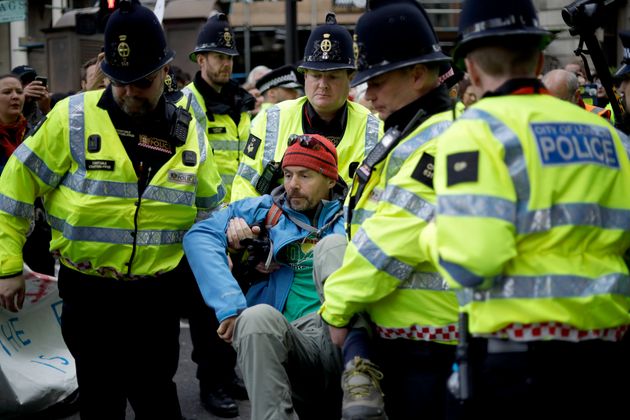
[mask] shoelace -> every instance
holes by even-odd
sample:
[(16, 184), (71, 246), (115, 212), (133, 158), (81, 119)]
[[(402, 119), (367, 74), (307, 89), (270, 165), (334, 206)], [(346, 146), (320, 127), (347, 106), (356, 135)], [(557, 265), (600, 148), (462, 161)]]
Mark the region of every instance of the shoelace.
[[(350, 397), (355, 398), (367, 397), (370, 393), (370, 388), (374, 387), (382, 394), (380, 389), (379, 382), (383, 378), (383, 374), (379, 371), (375, 365), (357, 357), (355, 360), (355, 368), (348, 372), (345, 379), (344, 384)], [(369, 376), (372, 382), (363, 384), (349, 384), (350, 378), (359, 374), (363, 374)]]

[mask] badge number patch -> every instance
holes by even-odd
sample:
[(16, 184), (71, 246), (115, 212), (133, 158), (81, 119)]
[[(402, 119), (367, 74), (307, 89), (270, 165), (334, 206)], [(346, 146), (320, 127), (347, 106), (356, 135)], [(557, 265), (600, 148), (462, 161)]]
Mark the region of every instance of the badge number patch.
[(168, 173), (168, 180), (175, 183), (185, 185), (196, 185), (196, 175), (194, 174), (187, 173), (170, 170)]
[(86, 160), (86, 169), (91, 170), (98, 170), (113, 171), (115, 167), (115, 161), (113, 160)]
[(243, 152), (244, 154), (252, 159), (255, 159), (258, 150), (261, 144), (261, 139), (251, 134), (250, 135), (248, 141), (245, 147)]
[(418, 181), (431, 188), (433, 188), (434, 164), (434, 157), (427, 153), (423, 153), (423, 154), (412, 174), (412, 178)]
[(453, 154), (447, 156), (447, 187), (461, 183), (470, 182), (477, 182), (478, 178), (478, 169), (479, 151), (474, 151), (472, 152), (465, 152)]

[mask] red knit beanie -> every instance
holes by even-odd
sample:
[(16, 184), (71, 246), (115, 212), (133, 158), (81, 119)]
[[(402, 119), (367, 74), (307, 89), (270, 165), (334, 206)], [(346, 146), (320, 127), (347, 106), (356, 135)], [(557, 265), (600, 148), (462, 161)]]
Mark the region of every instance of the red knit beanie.
[(325, 176), (334, 180), (338, 180), (337, 155), (336, 149), (333, 143), (323, 136), (314, 134), (309, 134), (305, 135), (292, 135), (289, 140), (289, 146), (284, 155), (282, 162), (282, 168), (289, 166), (299, 166), (311, 169)]

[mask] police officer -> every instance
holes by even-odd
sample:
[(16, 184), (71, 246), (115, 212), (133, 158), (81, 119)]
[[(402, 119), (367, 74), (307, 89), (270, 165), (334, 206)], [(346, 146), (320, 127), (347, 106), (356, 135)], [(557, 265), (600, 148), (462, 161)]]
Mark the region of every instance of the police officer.
[(339, 173), (345, 181), (349, 182), (354, 169), (378, 140), (380, 127), (379, 120), (370, 114), (367, 108), (347, 100), (351, 78), (355, 70), (355, 52), (352, 38), (348, 30), (337, 24), (333, 12), (326, 15), (326, 23), (314, 29), (310, 35), (305, 50), (304, 59), (298, 70), (304, 73), (305, 97), (283, 102), (260, 113), (252, 123), (251, 132), (233, 186), (233, 200), (269, 193), (277, 184), (275, 175), (280, 173), (280, 161), (286, 147), (285, 139), (291, 134), (321, 134), (335, 143), (339, 156)]
[(126, 1), (109, 19), (105, 32), (105, 59), (101, 68), (112, 84), (104, 90), (85, 92), (63, 100), (31, 136), (16, 151), (9, 161), (0, 183), (0, 299), (2, 306), (14, 312), (20, 308), (24, 299), (21, 250), (35, 198), (42, 196), (52, 228), (51, 249), (61, 261), (58, 286), (63, 302), (61, 326), (64, 339), (76, 363), (77, 378), (81, 394), (80, 409), (82, 419), (124, 419), (128, 400), (138, 419), (181, 419), (181, 413), (173, 376), (178, 366), (179, 344), (178, 277), (172, 273), (183, 257), (182, 239), (200, 211), (210, 211), (220, 204), (225, 193), (207, 141), (190, 115), (183, 114), (163, 99), (163, 85), (173, 53), (167, 46), (162, 28), (152, 11), (135, 2)]
[[(447, 395), (445, 386), (455, 355), (457, 304), (455, 294), (445, 289), (428, 252), (418, 251), (418, 238), (434, 215), (435, 196), (432, 185), (433, 165), (436, 149), (434, 138), (451, 125), (453, 113), (447, 86), (439, 83), (441, 65), (451, 60), (442, 53), (438, 40), (424, 10), (416, 1), (379, 2), (359, 18), (356, 29), (360, 53), (359, 70), (352, 84), (367, 83), (366, 97), (385, 122), (386, 135), (357, 170), (349, 200), (352, 240), (345, 253), (342, 267), (330, 275), (324, 286), (325, 301), (320, 314), (328, 324), (333, 342), (343, 347), (345, 370), (342, 385), (344, 390), (343, 419), (384, 418), (378, 392), (367, 392), (377, 386), (373, 363), (379, 366), (384, 376), (382, 387), (385, 397), (385, 409), (388, 419), (443, 418)], [(347, 336), (351, 322), (360, 312), (366, 312), (375, 325), (376, 335), (373, 345), (365, 342), (364, 329), (353, 328)]]
[(256, 83), (256, 87), (264, 99), (260, 107), (263, 111), (275, 104), (279, 103), (285, 100), (290, 100), (295, 99), (302, 95), (303, 85), (303, 79), (293, 65), (285, 65), (270, 71), (261, 77)]
[(549, 95), (537, 77), (543, 65), (542, 51), (551, 40), (551, 34), (538, 26), (537, 15), (531, 0), (468, 0), (463, 6), (459, 28), (460, 39), (454, 51), (454, 60), (463, 67), (464, 63), (473, 83), (484, 96), (455, 122), (438, 141), (435, 182), (438, 197), (437, 218), (437, 246), (442, 271), (451, 285), (462, 289), (459, 299), (461, 310), (468, 314), (468, 328), (473, 337), (469, 358), (473, 371), (471, 418), (593, 418), (612, 418), (627, 398), (625, 388), (618, 385), (618, 378), (628, 378), (628, 354), (622, 354), (620, 341), (630, 324), (630, 294), (628, 270), (622, 257), (630, 245), (630, 203), (626, 197), (630, 182), (630, 163), (619, 133), (599, 116)]
[(219, 13), (210, 17), (199, 33), (194, 51), (189, 55), (190, 60), (198, 64), (201, 70), (196, 73), (193, 81), (183, 89), (184, 97), (180, 105), (187, 101), (188, 94), (192, 93), (192, 107), (195, 117), (201, 125), (206, 127), (206, 133), (215, 156), (223, 182), (227, 189), (226, 201), (230, 200), (231, 188), (250, 129), (250, 112), (255, 107), (255, 98), (231, 79), (234, 57), (239, 55), (236, 48), (235, 37), (225, 14)]

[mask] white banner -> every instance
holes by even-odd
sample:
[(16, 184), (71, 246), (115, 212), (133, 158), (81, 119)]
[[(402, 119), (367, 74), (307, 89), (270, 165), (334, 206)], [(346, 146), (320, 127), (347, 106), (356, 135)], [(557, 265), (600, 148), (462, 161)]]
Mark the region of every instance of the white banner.
[(26, 19), (26, 0), (0, 0), (0, 23), (3, 23), (15, 21), (22, 21)]
[(8, 418), (12, 415), (32, 413), (42, 410), (62, 400), (77, 389), (75, 363), (63, 340), (60, 327), (60, 319), (62, 302), (58, 294), (56, 278), (29, 272), (26, 281), (26, 298), (22, 310), (16, 313), (0, 308), (0, 418)]

